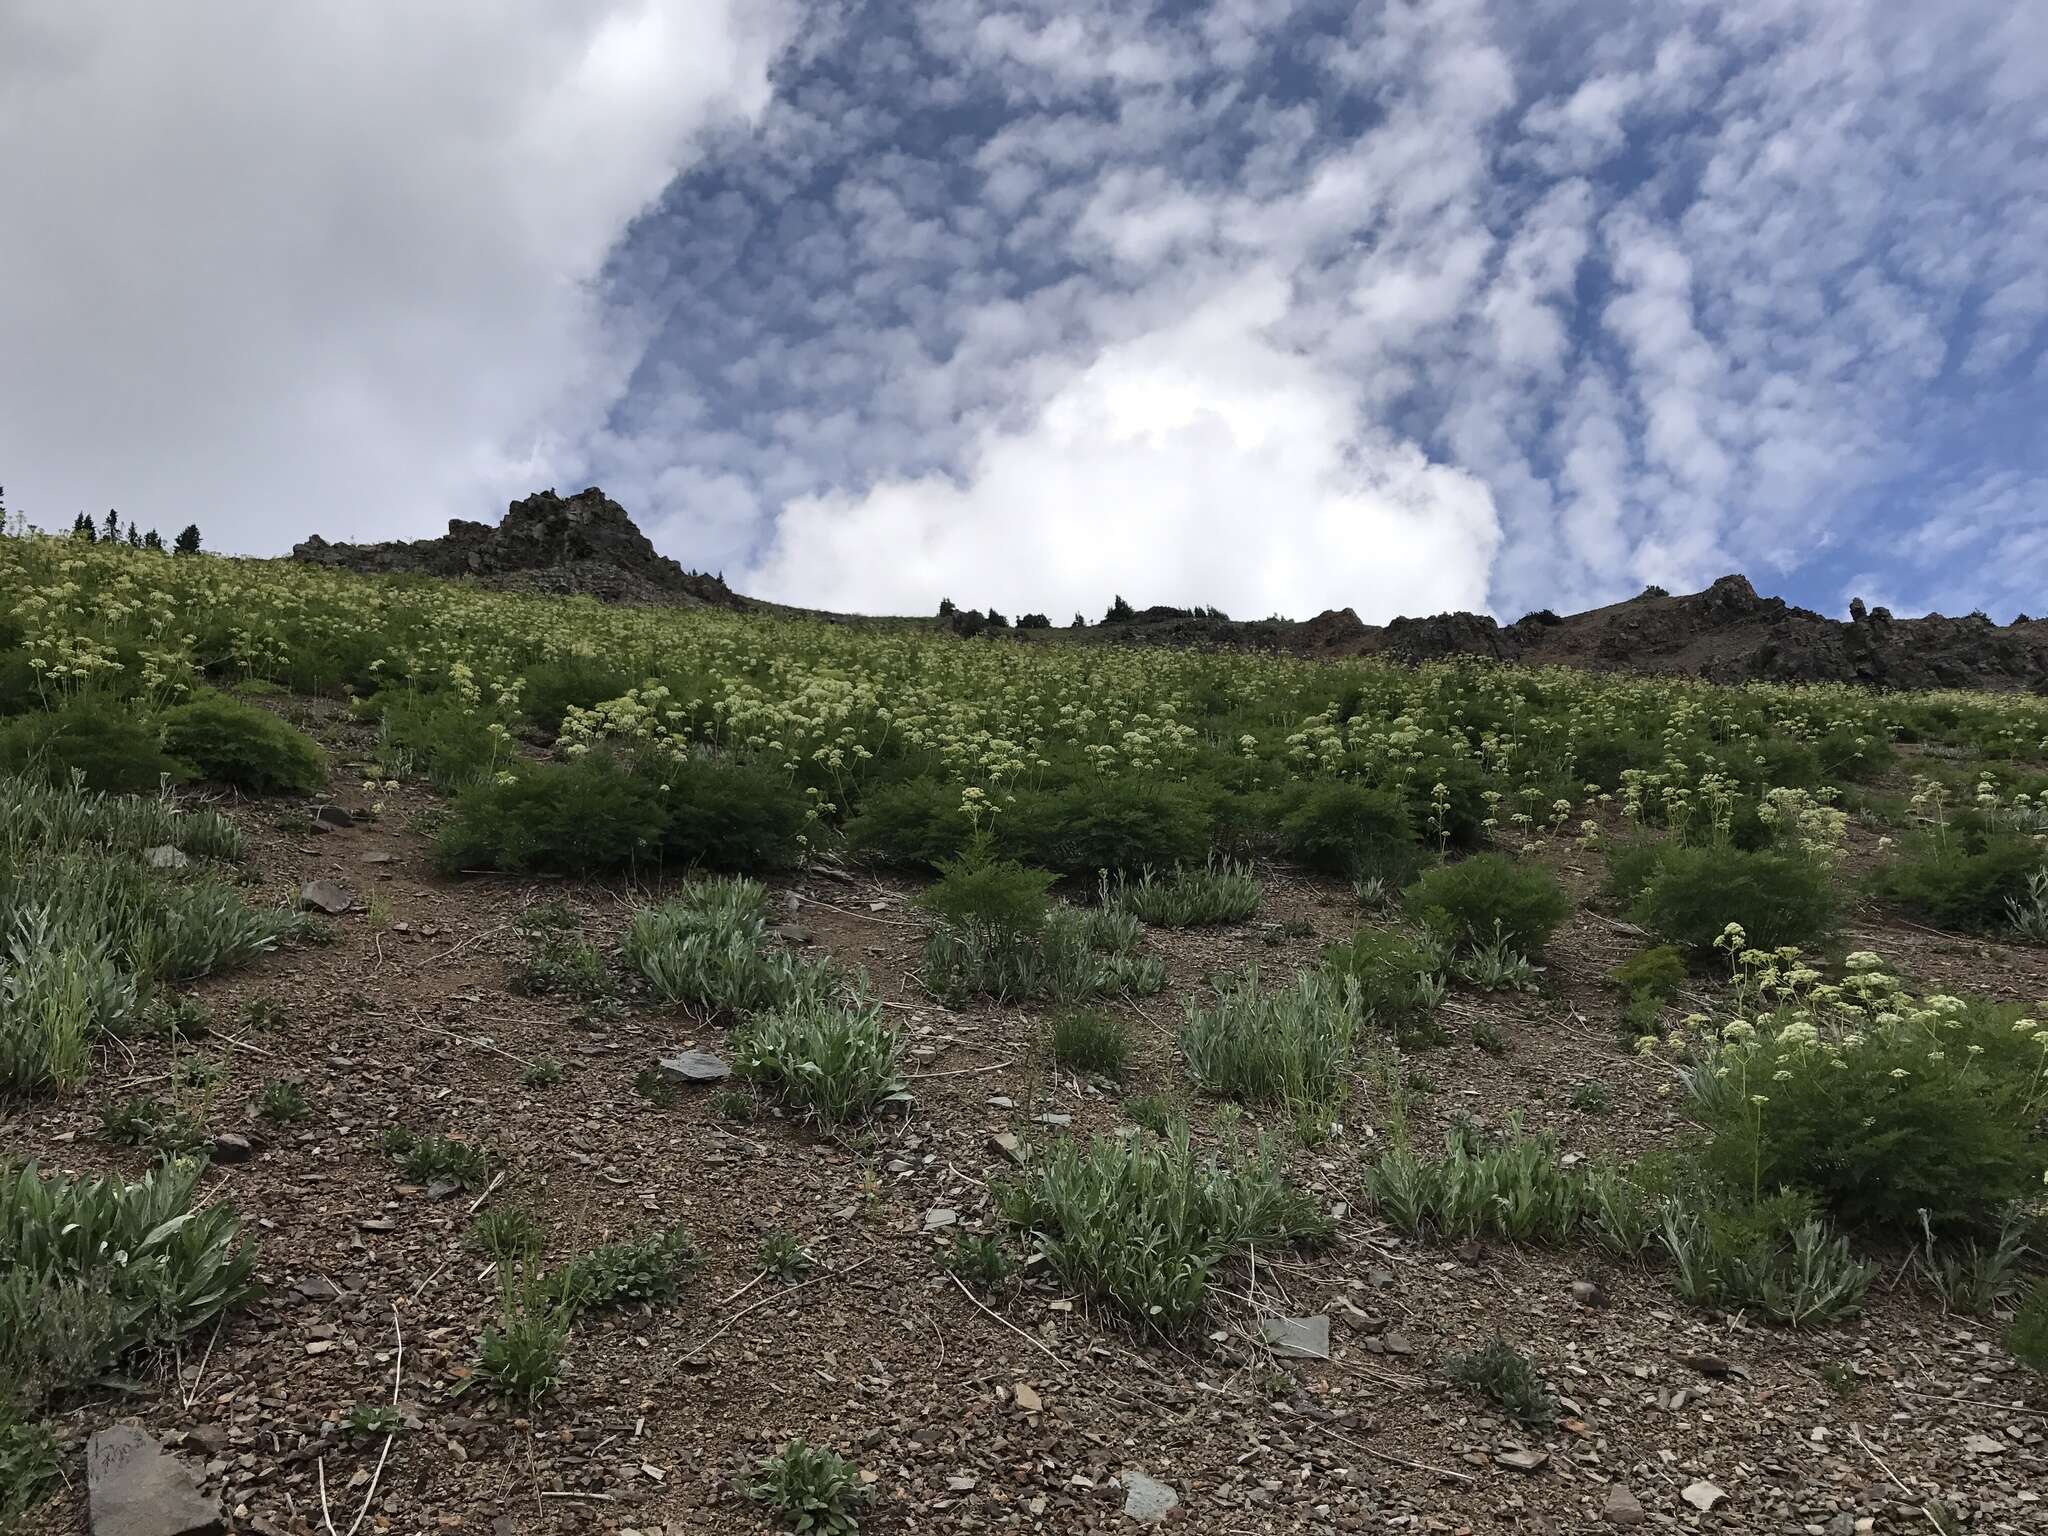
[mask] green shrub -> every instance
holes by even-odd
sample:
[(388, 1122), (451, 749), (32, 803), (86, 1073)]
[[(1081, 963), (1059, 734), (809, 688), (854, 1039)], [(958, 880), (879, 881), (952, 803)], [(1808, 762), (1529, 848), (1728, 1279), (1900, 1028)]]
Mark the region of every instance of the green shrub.
[(420, 1137), (397, 1127), (395, 1133), (386, 1133), (385, 1149), (398, 1158), (403, 1177), (416, 1184), (444, 1181), (472, 1190), (483, 1189), (488, 1179), (492, 1158), (488, 1149), (477, 1144), (436, 1133)]
[(1092, 776), (1057, 791), (1019, 792), (1016, 803), (997, 819), (996, 836), (1003, 851), (1016, 859), (1066, 875), (1127, 872), (1200, 864), (1209, 852), (1211, 819), (1204, 803), (1190, 787), (1129, 777), (1107, 778)]
[(1305, 1126), (1343, 1100), (1352, 1042), (1359, 1007), (1355, 988), (1317, 972), (1301, 972), (1290, 989), (1262, 995), (1256, 965), (1239, 975), (1219, 985), (1213, 1005), (1188, 1002), (1179, 1039), (1190, 1073), (1206, 1092), (1244, 1102), (1285, 1105)]
[(1512, 1118), (1503, 1137), (1489, 1142), (1465, 1124), (1456, 1125), (1446, 1134), (1444, 1158), (1434, 1164), (1421, 1161), (1400, 1137), (1367, 1169), (1366, 1188), (1392, 1225), (1412, 1233), (1432, 1231), (1456, 1240), (1492, 1236), (1518, 1242), (1558, 1245), (1569, 1240), (1589, 1216), (1591, 1191), (1585, 1175), (1561, 1165), (1554, 1136), (1525, 1134), (1518, 1118)]
[(1606, 873), (1603, 894), (1625, 912), (1635, 904), (1658, 872), (1667, 844), (1641, 836), (1615, 842), (1605, 847)]
[(584, 874), (658, 863), (668, 819), (660, 787), (606, 754), (595, 752), (569, 761), (530, 765), (505, 782), (483, 781), (460, 793), (436, 841), (435, 859), (443, 870), (495, 869), (516, 872)]
[(599, 656), (568, 653), (525, 668), (520, 696), (522, 710), (533, 724), (551, 735), (559, 731), (564, 718), (570, 708), (590, 710), (599, 704), (620, 698), (642, 680)]
[(973, 837), (973, 826), (963, 809), (959, 787), (943, 780), (920, 778), (883, 785), (869, 791), (844, 829), (849, 845), (857, 852), (887, 864), (910, 867), (935, 867), (962, 856)]
[(972, 1288), (988, 1293), (1002, 1289), (1014, 1276), (1016, 1267), (999, 1239), (993, 1236), (965, 1234), (954, 1239), (944, 1258), (945, 1267)]
[(1682, 989), (1689, 977), (1683, 953), (1677, 946), (1666, 944), (1646, 947), (1629, 956), (1608, 973), (1609, 980), (1623, 993), (1631, 997), (1643, 992), (1660, 1001), (1670, 999)]
[(1370, 787), (1353, 781), (1330, 781), (1304, 786), (1293, 795), (1279, 822), (1280, 844), (1286, 855), (1311, 869), (1355, 879), (1368, 874), (1404, 880), (1420, 860), (1410, 809), (1397, 791)]
[(764, 1273), (786, 1284), (792, 1284), (802, 1279), (814, 1266), (814, 1258), (793, 1233), (776, 1232), (763, 1239), (758, 1252), (758, 1260)]
[(112, 701), (80, 697), (53, 710), (33, 712), (0, 724), (0, 773), (16, 774), (61, 786), (70, 784), (73, 772), (81, 773), (86, 789), (114, 793), (151, 793), (165, 777), (176, 783), (190, 776), (190, 767), (164, 752), (159, 732), (126, 707)]
[(1443, 957), (1439, 948), (1391, 930), (1361, 929), (1348, 941), (1330, 946), (1323, 952), (1323, 968), (1335, 981), (1352, 983), (1365, 1019), (1393, 1036), (1396, 1042), (1407, 1048), (1440, 1043), (1444, 1035), (1435, 1021), (1447, 991), (1442, 977)]
[(1812, 1192), (1835, 1219), (1880, 1235), (1911, 1240), (1924, 1210), (1937, 1228), (1992, 1226), (2004, 1205), (2038, 1188), (2040, 1155), (2034, 1138), (2042, 1047), (2029, 1032), (2013, 1032), (2020, 1010), (1981, 1003), (1918, 1002), (1893, 992), (1873, 995), (1868, 1013), (1843, 1023), (1855, 1038), (1817, 1037), (1799, 1018), (1757, 1020), (1755, 1035), (1704, 1061), (1685, 1078), (1700, 1115), (1715, 1131), (1712, 1160), (1728, 1184), (1757, 1191), (1789, 1186)]
[(784, 1006), (752, 1016), (734, 1032), (735, 1070), (747, 1080), (769, 1086), (828, 1125), (841, 1124), (865, 1115), (906, 1089), (899, 1070), (903, 1046), (900, 1035), (883, 1020), (879, 1004), (846, 1005), (813, 1001)]
[(1873, 894), (1937, 927), (1996, 933), (2010, 926), (2013, 906), (2027, 901), (2029, 880), (2048, 865), (2048, 851), (2024, 834), (2010, 832), (1960, 835), (1944, 845), (1930, 841), (1894, 855), (1870, 880)]
[(664, 854), (672, 861), (716, 870), (757, 872), (786, 868), (796, 863), (809, 808), (804, 796), (783, 772), (750, 759), (695, 754), (685, 759), (656, 759), (640, 765), (640, 775), (657, 779), (668, 817), (661, 841)]
[(267, 710), (215, 692), (203, 691), (164, 715), (162, 737), (166, 752), (194, 766), (201, 777), (257, 793), (313, 794), (327, 783), (327, 756), (313, 740)]
[(56, 1438), (48, 1424), (23, 1415), (9, 1391), (0, 1391), (0, 1530), (12, 1531), (60, 1479), (60, 1463)]
[(531, 1408), (557, 1387), (574, 1313), (571, 1307), (539, 1295), (531, 1284), (520, 1284), (506, 1277), (497, 1327), (486, 1329), (478, 1338), (475, 1380), (512, 1401)]
[(363, 709), (379, 716), (383, 759), (390, 772), (421, 772), (444, 793), (462, 790), (487, 778), (509, 755), (509, 743), (493, 726), (499, 722), (458, 694), (391, 690), (378, 693)]
[(603, 1245), (539, 1276), (532, 1288), (537, 1301), (572, 1318), (586, 1312), (640, 1305), (670, 1304), (680, 1296), (683, 1284), (703, 1261), (688, 1231), (679, 1226), (649, 1234), (646, 1238)]
[(1744, 850), (1732, 847), (1670, 847), (1663, 849), (1655, 872), (1631, 909), (1635, 921), (1674, 942), (1697, 951), (1709, 951), (1731, 921), (1740, 925), (1753, 948), (1810, 945), (1833, 931), (1839, 913), (1826, 869), (1798, 853)]
[(1055, 1017), (1052, 1034), (1052, 1052), (1056, 1063), (1077, 1072), (1094, 1074), (1113, 1079), (1121, 1077), (1127, 1065), (1130, 1052), (1128, 1036), (1123, 1023), (1112, 1015), (1096, 1010), (1065, 1010)]
[(1445, 1375), (1473, 1396), (1492, 1403), (1513, 1419), (1529, 1427), (1547, 1426), (1556, 1418), (1557, 1404), (1534, 1365), (1497, 1334), (1479, 1349), (1446, 1357)]
[(1098, 1138), (1084, 1145), (1061, 1137), (1020, 1181), (996, 1188), (997, 1206), (1008, 1223), (1028, 1231), (1063, 1285), (1112, 1307), (1135, 1324), (1169, 1334), (1182, 1331), (1199, 1321), (1214, 1266), (1250, 1247), (1262, 1252), (1327, 1241), (1334, 1225), (1313, 1199), (1287, 1184), (1281, 1162), (1265, 1144), (1231, 1162), (1195, 1156), (1182, 1124), (1173, 1124), (1165, 1136), (1150, 1138)]
[(799, 1438), (787, 1442), (778, 1453), (760, 1462), (746, 1491), (749, 1498), (770, 1508), (800, 1536), (851, 1536), (860, 1529), (856, 1512), (869, 1496), (856, 1467), (831, 1450), (817, 1447)]
[(1548, 869), (1495, 853), (1483, 853), (1428, 871), (1404, 892), (1404, 903), (1411, 917), (1447, 944), (1464, 947), (1497, 940), (1524, 955), (1534, 955), (1570, 914), (1571, 902)]

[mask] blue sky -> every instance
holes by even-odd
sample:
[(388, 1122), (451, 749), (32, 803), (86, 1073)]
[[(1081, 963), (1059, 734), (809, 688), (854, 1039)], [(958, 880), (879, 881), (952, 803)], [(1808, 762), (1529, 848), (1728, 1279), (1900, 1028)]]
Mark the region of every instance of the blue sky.
[(1762, 589), (1837, 614), (1853, 594), (1906, 611), (2048, 610), (2048, 9), (2023, 3), (1770, 0), (1682, 3), (969, 0), (452, 5), (396, 21), (205, 0), (177, 27), (95, 1), (24, 0), (0, 13), (0, 198), (45, 212), (43, 235), (0, 255), (0, 375), (0, 484), (45, 523), (114, 504), (171, 527), (197, 516), (217, 546), (275, 553), (300, 536), (415, 536), (541, 485), (604, 484), (674, 556), (766, 597), (865, 611), (927, 611), (941, 596), (1010, 610), (1099, 611), (1111, 594), (1258, 613), (1566, 610), (1743, 569)]

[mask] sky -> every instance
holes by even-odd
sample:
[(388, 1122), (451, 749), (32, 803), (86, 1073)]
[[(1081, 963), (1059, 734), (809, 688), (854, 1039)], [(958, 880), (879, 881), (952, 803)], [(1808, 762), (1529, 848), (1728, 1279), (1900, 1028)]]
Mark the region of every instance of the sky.
[(1569, 610), (1745, 571), (1760, 589), (1839, 616), (1855, 594), (1903, 613), (2048, 611), (2048, 14), (2035, 0), (1367, 0), (488, 0), (183, 0), (0, 0), (0, 477), (8, 507), (47, 527), (111, 508), (168, 532), (196, 520), (210, 549), (276, 555), (310, 533), (355, 540), (426, 536), (539, 488), (603, 485), (671, 556), (762, 598), (862, 612), (930, 612), (940, 600), (1067, 618), (1110, 602), (1216, 604), (1236, 616)]

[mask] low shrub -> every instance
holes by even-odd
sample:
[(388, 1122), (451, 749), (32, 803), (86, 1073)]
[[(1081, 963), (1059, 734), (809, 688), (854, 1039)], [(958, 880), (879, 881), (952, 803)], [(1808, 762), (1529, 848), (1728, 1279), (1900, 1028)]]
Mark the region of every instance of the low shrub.
[(1495, 940), (1524, 955), (1534, 955), (1570, 914), (1571, 902), (1549, 870), (1496, 853), (1482, 853), (1430, 870), (1407, 889), (1403, 899), (1410, 916), (1449, 945), (1467, 947)]
[(531, 1291), (536, 1301), (571, 1318), (589, 1312), (638, 1305), (665, 1305), (678, 1299), (684, 1284), (703, 1261), (687, 1229), (678, 1226), (655, 1232), (642, 1239), (605, 1244), (535, 1278)]
[(1675, 945), (1665, 944), (1646, 947), (1636, 952), (1609, 971), (1608, 978), (1624, 995), (1632, 997), (1643, 992), (1660, 1001), (1669, 1000), (1682, 989), (1689, 976), (1683, 952)]
[(269, 711), (217, 692), (203, 691), (163, 715), (162, 738), (166, 752), (193, 766), (201, 777), (257, 793), (311, 794), (326, 785), (327, 756), (315, 741)]
[(1284, 1105), (1306, 1126), (1343, 1100), (1359, 1006), (1355, 988), (1316, 971), (1299, 973), (1291, 987), (1276, 993), (1261, 993), (1256, 965), (1218, 986), (1213, 1004), (1188, 1003), (1178, 1039), (1191, 1074), (1206, 1092), (1243, 1102)]
[(973, 838), (973, 826), (963, 809), (959, 787), (937, 778), (919, 778), (878, 786), (867, 793), (845, 827), (846, 840), (855, 851), (883, 864), (923, 868), (939, 866), (962, 855)]
[(394, 690), (381, 692), (358, 709), (378, 716), (383, 764), (391, 773), (421, 773), (442, 792), (457, 792), (489, 778), (501, 764), (510, 761), (510, 744), (500, 724), (470, 701), (453, 692), (426, 693)]
[(1528, 1427), (1548, 1426), (1557, 1416), (1557, 1404), (1534, 1365), (1497, 1334), (1476, 1350), (1450, 1355), (1445, 1361), (1445, 1374), (1449, 1379), (1475, 1397), (1493, 1404), (1509, 1417)]
[(565, 715), (572, 708), (590, 710), (607, 701), (619, 698), (642, 681), (612, 662), (597, 656), (569, 652), (526, 667), (519, 697), (523, 713), (539, 729), (552, 735), (560, 730)]
[(1021, 1181), (997, 1186), (997, 1206), (1007, 1223), (1032, 1233), (1037, 1247), (1064, 1285), (1115, 1310), (1138, 1326), (1166, 1333), (1179, 1333), (1199, 1322), (1211, 1274), (1219, 1264), (1251, 1247), (1266, 1252), (1327, 1241), (1333, 1222), (1311, 1197), (1287, 1184), (1280, 1159), (1265, 1145), (1229, 1161), (1194, 1154), (1184, 1124), (1172, 1124), (1164, 1137), (1096, 1139), (1085, 1145), (1066, 1137), (1051, 1145)]
[(559, 1385), (568, 1337), (575, 1316), (572, 1308), (538, 1294), (534, 1284), (514, 1281), (508, 1274), (502, 1293), (498, 1326), (485, 1329), (478, 1339), (474, 1381), (480, 1382), (507, 1399), (531, 1408)]
[(1787, 1194), (1752, 1201), (1694, 1206), (1673, 1198), (1664, 1203), (1658, 1235), (1675, 1268), (1675, 1283), (1682, 1297), (1696, 1305), (1723, 1310), (1745, 1309), (1790, 1326), (1824, 1325), (1858, 1313), (1876, 1271), (1852, 1257), (1845, 1239), (1833, 1235), (1803, 1197)]
[(857, 1468), (836, 1453), (798, 1438), (787, 1442), (780, 1451), (759, 1463), (745, 1491), (750, 1499), (769, 1508), (801, 1536), (850, 1536), (859, 1530), (857, 1512), (870, 1496)]
[(1353, 781), (1327, 781), (1304, 786), (1291, 797), (1278, 822), (1281, 849), (1289, 856), (1309, 868), (1354, 879), (1371, 874), (1402, 881), (1415, 869), (1420, 857), (1410, 809), (1397, 791), (1370, 787)]
[(738, 1013), (805, 1002), (822, 1002), (840, 989), (840, 977), (829, 964), (768, 948), (767, 892), (759, 883), (740, 877), (719, 877), (693, 882), (674, 900), (634, 914), (623, 949), (626, 961), (640, 971), (658, 996), (671, 1004), (691, 1004)]
[(1388, 1032), (1404, 1049), (1440, 1043), (1444, 1036), (1436, 1020), (1447, 991), (1442, 975), (1444, 957), (1437, 946), (1387, 929), (1362, 929), (1349, 940), (1324, 950), (1323, 969), (1340, 984), (1351, 984), (1365, 1020)]
[(2014, 908), (2028, 902), (2030, 880), (2048, 865), (2048, 849), (2020, 832), (1987, 832), (1972, 836), (1959, 834), (1945, 844), (1929, 840), (1896, 854), (1871, 877), (1870, 888), (1877, 897), (1937, 927), (1996, 933), (2011, 926)]
[(900, 1035), (883, 1020), (879, 1004), (844, 1005), (814, 1000), (783, 1006), (752, 1016), (734, 1032), (735, 1070), (745, 1079), (767, 1086), (831, 1126), (865, 1116), (906, 1089), (899, 1070), (903, 1047)]
[(1831, 933), (1838, 919), (1838, 903), (1825, 868), (1800, 854), (1773, 850), (1753, 851), (1721, 846), (1692, 847), (1666, 846), (1632, 908), (1634, 920), (1672, 942), (1697, 951), (1710, 951), (1729, 923), (1739, 924), (1754, 947), (1807, 946)]
[(999, 818), (995, 834), (1003, 851), (1018, 860), (1066, 875), (1092, 875), (1099, 871), (1134, 873), (1149, 868), (1199, 865), (1210, 852), (1211, 816), (1202, 798), (1191, 787), (1139, 778), (1091, 776), (1055, 791), (1019, 791), (1015, 803)]
[(1128, 1063), (1130, 1048), (1128, 1036), (1123, 1023), (1112, 1015), (1095, 1010), (1065, 1010), (1055, 1017), (1052, 1033), (1052, 1051), (1055, 1062), (1076, 1072), (1094, 1074), (1113, 1079), (1121, 1077)]
[(1136, 882), (1121, 876), (1104, 887), (1104, 902), (1151, 925), (1179, 928), (1241, 922), (1257, 913), (1261, 900), (1261, 889), (1248, 866), (1214, 858), (1200, 869), (1175, 868), (1169, 875), (1155, 876), (1149, 869)]
[(191, 768), (165, 752), (158, 730), (129, 708), (111, 700), (83, 697), (70, 700), (53, 710), (35, 711), (0, 724), (0, 773), (17, 775), (60, 786), (71, 784), (73, 773), (82, 774), (85, 789), (110, 793), (151, 793), (164, 779), (179, 782), (190, 776)]

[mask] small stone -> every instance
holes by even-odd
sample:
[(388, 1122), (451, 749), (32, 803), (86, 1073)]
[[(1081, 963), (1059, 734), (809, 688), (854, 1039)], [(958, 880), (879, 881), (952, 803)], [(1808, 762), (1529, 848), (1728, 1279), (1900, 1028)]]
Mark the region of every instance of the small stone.
[(131, 1426), (119, 1425), (92, 1434), (87, 1446), (87, 1490), (91, 1536), (209, 1536), (222, 1530), (221, 1500), (204, 1496), (186, 1463), (166, 1453), (155, 1438)]
[(354, 905), (354, 897), (346, 888), (331, 880), (316, 879), (305, 884), (300, 895), (301, 909), (317, 911), (335, 916), (347, 913)]
[(2007, 1448), (2004, 1442), (1993, 1437), (1980, 1433), (1972, 1433), (1963, 1440), (1963, 1449), (1972, 1455), (1987, 1456), (2002, 1454)]
[(773, 936), (786, 942), (797, 945), (810, 945), (813, 940), (813, 931), (804, 925), (793, 923), (785, 923), (774, 926), (770, 931)]
[(1328, 1315), (1320, 1314), (1306, 1317), (1262, 1319), (1260, 1326), (1262, 1337), (1278, 1358), (1314, 1359), (1325, 1360), (1330, 1358)]
[(1604, 1307), (1607, 1303), (1607, 1297), (1603, 1288), (1596, 1282), (1588, 1280), (1577, 1280), (1572, 1283), (1570, 1290), (1574, 1301), (1581, 1306), (1589, 1309)]
[(145, 862), (150, 868), (160, 870), (178, 870), (187, 867), (190, 861), (182, 851), (172, 845), (158, 845), (145, 850), (143, 856)]
[(988, 1146), (1012, 1163), (1020, 1166), (1025, 1163), (1027, 1156), (1024, 1146), (1014, 1134), (1003, 1132), (990, 1136)]
[(1012, 1394), (1015, 1405), (1019, 1411), (1028, 1414), (1035, 1414), (1042, 1410), (1042, 1401), (1038, 1393), (1029, 1384), (1019, 1383), (1013, 1389)]
[(954, 1225), (958, 1220), (958, 1213), (955, 1209), (939, 1207), (927, 1209), (923, 1217), (923, 1231), (930, 1232)]
[(344, 807), (333, 804), (325, 804), (320, 806), (313, 812), (312, 819), (314, 825), (325, 830), (345, 829), (354, 825), (357, 818)]
[(731, 1076), (731, 1066), (715, 1054), (694, 1050), (686, 1050), (673, 1056), (661, 1058), (659, 1065), (661, 1074), (668, 1079), (688, 1083), (707, 1083), (721, 1080)]
[(1071, 1114), (1047, 1112), (1033, 1117), (1035, 1122), (1056, 1127), (1071, 1126), (1073, 1118)]
[(256, 1155), (257, 1147), (247, 1136), (235, 1133), (221, 1133), (214, 1138), (212, 1149), (213, 1161), (228, 1164), (247, 1162)]
[(1404, 1331), (1397, 1329), (1390, 1329), (1383, 1335), (1382, 1342), (1386, 1353), (1401, 1356), (1412, 1356), (1414, 1352), (1414, 1343)]
[(338, 1300), (343, 1292), (327, 1277), (315, 1275), (299, 1280), (293, 1284), (292, 1290), (302, 1298), (311, 1301)]
[(385, 1217), (365, 1218), (357, 1223), (360, 1230), (375, 1233), (388, 1233), (397, 1231), (397, 1223), (390, 1218)]
[(1858, 1526), (1858, 1522), (1852, 1513), (1846, 1510), (1837, 1512), (1827, 1523), (1824, 1528), (1824, 1536), (1855, 1536)]
[(1632, 1528), (1644, 1523), (1646, 1514), (1638, 1498), (1627, 1485), (1619, 1483), (1609, 1485), (1602, 1510), (1602, 1518), (1613, 1525)]
[(369, 851), (360, 856), (359, 862), (365, 865), (384, 865), (394, 862), (394, 855), (386, 851)]
[(1680, 1495), (1686, 1502), (1702, 1512), (1709, 1512), (1727, 1497), (1726, 1492), (1710, 1481), (1699, 1480), (1689, 1484)]
[(1140, 1524), (1157, 1524), (1164, 1520), (1180, 1504), (1179, 1496), (1173, 1488), (1152, 1478), (1143, 1472), (1135, 1469), (1124, 1471), (1120, 1477), (1126, 1494), (1124, 1512), (1127, 1517)]
[(1743, 1374), (1740, 1369), (1721, 1357), (1709, 1354), (1692, 1354), (1678, 1357), (1680, 1363), (1710, 1377), (1722, 1378), (1735, 1374)]
[(1493, 1460), (1499, 1465), (1526, 1473), (1534, 1473), (1547, 1464), (1550, 1458), (1548, 1452), (1540, 1448), (1524, 1448), (1495, 1453)]

